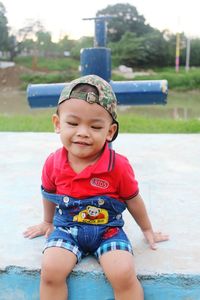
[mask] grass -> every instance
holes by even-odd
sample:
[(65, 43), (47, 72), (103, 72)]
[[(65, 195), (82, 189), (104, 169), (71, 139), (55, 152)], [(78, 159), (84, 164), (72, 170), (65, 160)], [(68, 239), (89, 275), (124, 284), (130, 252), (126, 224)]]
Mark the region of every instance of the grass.
[(155, 70), (155, 74), (151, 75), (143, 76), (137, 76), (136, 75), (135, 80), (156, 80), (165, 79), (168, 81), (169, 89), (180, 90), (182, 91), (187, 90), (199, 89), (200, 85), (200, 68), (191, 68), (189, 72), (186, 72), (184, 68), (180, 68), (180, 70), (177, 74), (173, 68), (165, 68), (165, 69), (158, 70), (160, 69)]
[(10, 115), (6, 116), (2, 115), (0, 117), (0, 131), (24, 132), (53, 132), (53, 126), (51, 122), (51, 114), (49, 113), (42, 113), (44, 114), (32, 115)]
[(189, 120), (181, 120), (161, 119), (147, 118), (135, 115), (120, 115), (119, 118), (120, 128), (120, 132), (125, 133), (199, 133), (200, 131), (200, 121), (198, 120), (193, 119)]
[(26, 56), (28, 57), (17, 57), (15, 60), (16, 64), (22, 65), (30, 69), (34, 67), (35, 68), (42, 71), (61, 71), (74, 70), (78, 70), (78, 67), (80, 63), (79, 61), (69, 57), (59, 58), (37, 57), (34, 61), (34, 58), (32, 57)]
[[(149, 118), (127, 113), (129, 114), (119, 114), (120, 132), (123, 133), (200, 133), (200, 121), (196, 119), (184, 120), (161, 119)], [(31, 115), (12, 115), (8, 116), (0, 115), (0, 131), (25, 132), (53, 132), (53, 127), (51, 121), (51, 114), (53, 113), (47, 112)]]
[(34, 84), (46, 83), (44, 84), (53, 83), (57, 83), (68, 82), (72, 80), (77, 77), (78, 77), (78, 72), (72, 71), (64, 72), (47, 73), (43, 74), (39, 73), (27, 74), (26, 73), (21, 75), (20, 78), (22, 82), (21, 88), (22, 90), (26, 90), (29, 83)]
[(80, 63), (76, 60), (72, 58), (67, 57), (63, 58), (58, 58), (38, 57), (34, 59), (33, 57), (18, 57), (14, 60), (16, 64), (29, 68), (32, 72), (25, 73), (20, 76), (21, 82), (21, 89), (26, 89), (29, 83), (33, 84), (46, 83), (55, 83), (66, 82), (70, 81), (79, 76), (78, 68)]

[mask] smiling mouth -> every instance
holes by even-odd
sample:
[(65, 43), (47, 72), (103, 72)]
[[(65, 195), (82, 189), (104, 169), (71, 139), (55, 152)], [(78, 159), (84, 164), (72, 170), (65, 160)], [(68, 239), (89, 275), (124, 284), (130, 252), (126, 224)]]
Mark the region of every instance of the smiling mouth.
[(85, 142), (79, 141), (75, 141), (77, 142), (73, 142), (74, 144), (86, 146), (90, 146), (91, 144)]

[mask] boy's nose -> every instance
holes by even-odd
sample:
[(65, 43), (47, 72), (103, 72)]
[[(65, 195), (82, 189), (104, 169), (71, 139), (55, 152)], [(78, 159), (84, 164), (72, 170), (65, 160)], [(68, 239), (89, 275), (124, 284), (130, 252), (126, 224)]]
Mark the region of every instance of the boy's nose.
[(87, 127), (85, 126), (79, 126), (77, 129), (77, 136), (89, 137), (87, 136), (89, 136), (89, 132)]

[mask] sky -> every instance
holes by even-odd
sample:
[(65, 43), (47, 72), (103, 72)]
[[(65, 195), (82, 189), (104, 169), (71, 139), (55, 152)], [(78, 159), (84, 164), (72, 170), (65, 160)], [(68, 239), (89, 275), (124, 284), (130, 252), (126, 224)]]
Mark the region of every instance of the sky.
[(93, 21), (83, 21), (82, 18), (87, 18), (94, 17), (97, 11), (105, 8), (109, 5), (113, 5), (119, 3), (128, 3), (136, 7), (139, 14), (143, 15), (147, 23), (160, 30), (169, 29), (172, 33), (183, 32), (189, 37), (196, 37), (200, 38), (200, 19), (199, 15), (200, 9), (200, 0), (194, 0), (186, 1), (180, 0), (112, 0), (58, 0), (54, 1), (44, 0), (0, 0), (4, 5), (6, 9), (6, 15), (8, 20), (8, 24), (12, 29), (13, 33), (22, 28), (27, 24), (27, 20), (40, 20), (47, 31), (51, 32), (53, 41), (55, 41), (67, 34), (71, 39), (77, 39), (83, 36), (94, 36), (94, 25)]

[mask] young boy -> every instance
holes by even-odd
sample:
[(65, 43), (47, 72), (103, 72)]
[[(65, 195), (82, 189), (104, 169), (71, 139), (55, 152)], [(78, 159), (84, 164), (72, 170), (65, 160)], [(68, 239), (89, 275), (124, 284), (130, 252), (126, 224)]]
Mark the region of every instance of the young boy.
[(124, 224), (121, 213), (127, 208), (143, 232), (146, 239), (152, 249), (156, 249), (155, 242), (166, 241), (168, 237), (159, 233), (154, 233), (142, 199), (139, 193), (138, 185), (131, 166), (126, 158), (108, 147), (108, 143), (114, 140), (117, 136), (119, 127), (116, 114), (117, 100), (111, 87), (106, 81), (95, 75), (89, 75), (74, 80), (63, 89), (58, 104), (57, 112), (52, 118), (56, 133), (60, 134), (63, 147), (48, 157), (44, 165), (42, 175), (42, 189), (44, 212), (44, 218), (42, 223), (28, 228), (24, 234), (28, 238), (45, 235), (47, 239), (42, 262), (40, 300), (63, 300), (67, 299), (66, 277), (70, 274), (77, 262), (90, 253), (96, 256), (113, 288), (116, 300), (140, 300), (144, 299), (142, 288), (136, 276), (133, 260), (132, 246), (122, 228)]

